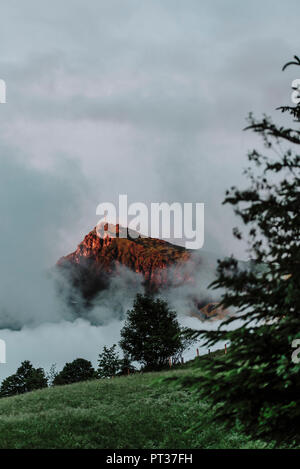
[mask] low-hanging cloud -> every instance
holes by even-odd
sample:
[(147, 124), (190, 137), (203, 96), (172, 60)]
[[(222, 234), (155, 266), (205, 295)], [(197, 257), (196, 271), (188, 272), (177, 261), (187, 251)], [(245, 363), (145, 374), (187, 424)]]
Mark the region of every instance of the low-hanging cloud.
[(56, 170), (49, 171), (40, 171), (29, 166), (10, 148), (0, 147), (0, 205), (1, 219), (0, 242), (0, 327), (20, 328), (25, 324), (35, 325), (44, 321), (56, 321), (63, 317), (68, 318), (68, 311), (55, 293), (55, 286), (50, 274), (50, 268), (55, 262), (64, 242), (64, 237), (68, 236), (68, 231), (72, 226), (76, 230), (76, 212), (80, 200), (84, 198), (84, 181), (77, 166), (63, 160), (58, 162)]
[[(269, 0), (244, 3), (231, 0), (200, 1), (154, 0), (150, 2), (111, 0), (69, 0), (47, 3), (30, 0), (23, 2), (12, 0), (1, 5), (1, 35), (3, 46), (0, 60), (1, 76), (7, 82), (7, 104), (1, 105), (0, 114), (0, 328), (8, 342), (8, 367), (17, 366), (22, 359), (31, 358), (35, 365), (47, 366), (54, 361), (61, 363), (79, 355), (93, 356), (96, 345), (89, 350), (80, 347), (88, 336), (91, 343), (106, 342), (105, 332), (111, 327), (112, 341), (119, 330), (121, 317), (134, 300), (126, 287), (133, 274), (124, 270), (122, 278), (113, 278), (108, 291), (99, 295), (82, 321), (57, 293), (52, 268), (58, 258), (70, 251), (97, 222), (95, 208), (101, 202), (116, 202), (119, 194), (127, 194), (131, 202), (205, 202), (205, 249), (227, 255), (233, 252), (240, 257), (245, 258), (245, 247), (232, 239), (232, 227), (236, 222), (230, 208), (221, 205), (226, 188), (242, 182), (241, 172), (246, 163), (245, 154), (257, 141), (242, 131), (248, 111), (271, 113), (279, 105), (289, 103), (291, 82), (295, 77), (292, 69), (281, 75), (280, 67), (297, 52), (298, 36), (298, 1), (290, 0), (288, 4)], [(199, 285), (183, 285), (163, 293), (183, 320), (203, 328), (197, 319), (184, 316), (193, 306), (191, 299), (195, 294), (207, 295), (206, 286), (211, 281), (200, 268), (196, 276)], [(71, 342), (66, 350), (65, 337)]]

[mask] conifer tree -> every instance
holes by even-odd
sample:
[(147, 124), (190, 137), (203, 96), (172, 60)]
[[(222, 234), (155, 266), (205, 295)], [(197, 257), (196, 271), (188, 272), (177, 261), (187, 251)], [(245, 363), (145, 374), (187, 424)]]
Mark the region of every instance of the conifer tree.
[[(300, 365), (292, 359), (293, 341), (300, 338), (300, 147), (300, 104), (278, 108), (292, 120), (291, 127), (277, 126), (268, 116), (256, 121), (250, 114), (248, 128), (262, 136), (266, 150), (261, 152), (253, 149), (248, 155), (249, 167), (246, 171), (249, 181), (249, 187), (243, 190), (233, 187), (226, 193), (225, 204), (231, 204), (244, 224), (245, 232), (234, 228), (234, 236), (239, 239), (247, 237), (249, 245), (250, 264), (242, 269), (239, 262), (233, 256), (219, 262), (216, 282), (212, 283), (212, 288), (222, 288), (225, 292), (222, 299), (223, 308), (234, 310), (234, 316), (224, 321), (218, 331), (195, 331), (192, 336), (205, 339), (208, 348), (224, 341), (229, 345), (227, 355), (210, 359), (202, 359), (201, 379), (189, 379), (217, 410), (217, 417), (229, 424), (234, 424), (238, 420), (249, 429), (255, 430), (256, 434), (271, 434), (283, 439), (294, 439), (299, 432), (300, 420)], [(300, 59), (295, 56), (295, 60), (286, 65), (300, 65)]]

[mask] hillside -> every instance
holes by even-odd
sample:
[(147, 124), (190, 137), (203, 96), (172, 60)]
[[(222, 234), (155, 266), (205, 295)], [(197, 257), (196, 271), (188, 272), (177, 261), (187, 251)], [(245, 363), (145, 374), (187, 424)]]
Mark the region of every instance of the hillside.
[[(191, 373), (191, 369), (180, 369), (158, 373), (149, 373), (81, 383), (37, 391), (14, 397), (0, 399), (0, 448), (96, 448), (133, 449), (148, 448), (152, 449), (171, 448), (263, 448), (268, 446), (263, 441), (251, 441), (251, 438), (237, 431), (225, 431), (222, 426), (212, 423), (212, 415), (206, 403), (198, 400), (197, 396), (187, 390), (173, 387), (160, 378)], [(200, 423), (200, 430), (188, 431), (195, 425)]]

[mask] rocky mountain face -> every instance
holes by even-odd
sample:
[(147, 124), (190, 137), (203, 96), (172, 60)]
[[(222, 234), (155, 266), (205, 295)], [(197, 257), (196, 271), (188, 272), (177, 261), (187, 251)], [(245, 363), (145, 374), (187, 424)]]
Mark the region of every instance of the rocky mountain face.
[[(124, 267), (137, 274), (143, 278), (143, 284), (146, 291), (157, 292), (165, 289), (177, 287), (184, 285), (194, 285), (197, 280), (195, 273), (199, 268), (202, 261), (200, 256), (196, 257), (188, 250), (183, 247), (172, 244), (163, 240), (140, 236), (137, 232), (129, 231), (125, 228), (106, 223), (96, 227), (87, 235), (74, 252), (60, 259), (57, 263), (58, 268), (68, 277), (75, 289), (79, 289), (88, 304), (99, 292), (108, 288), (111, 277), (117, 275), (121, 275)], [(206, 298), (196, 297), (192, 300), (195, 306), (191, 314), (203, 319), (209, 317), (218, 317), (223, 314), (217, 303), (207, 306)]]

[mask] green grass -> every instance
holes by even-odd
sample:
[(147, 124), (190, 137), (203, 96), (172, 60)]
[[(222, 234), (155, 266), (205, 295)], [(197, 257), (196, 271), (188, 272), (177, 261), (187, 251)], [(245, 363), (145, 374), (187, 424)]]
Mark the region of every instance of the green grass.
[[(111, 379), (98, 380), (42, 390), (0, 400), (0, 448), (87, 448), (134, 449), (147, 448), (151, 449), (218, 448), (265, 448), (271, 446), (259, 440), (253, 441), (249, 436), (237, 431), (228, 431), (218, 424), (212, 422), (212, 415), (206, 403), (199, 400), (196, 394), (188, 390), (172, 386), (160, 378), (193, 373), (192, 369), (179, 369), (165, 372), (139, 374)], [(200, 429), (192, 431), (193, 426), (200, 423)]]

